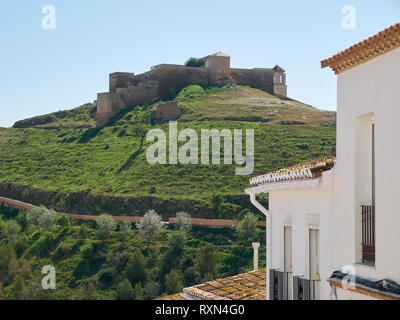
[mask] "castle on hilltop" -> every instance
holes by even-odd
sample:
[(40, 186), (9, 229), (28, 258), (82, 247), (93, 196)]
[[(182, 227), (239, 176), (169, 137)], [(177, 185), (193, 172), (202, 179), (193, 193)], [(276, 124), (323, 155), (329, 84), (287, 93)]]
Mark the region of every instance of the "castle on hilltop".
[(105, 93), (98, 93), (97, 100), (97, 127), (103, 126), (114, 116), (125, 108), (155, 102), (170, 97), (172, 92), (178, 92), (188, 85), (195, 84), (203, 86), (214, 85), (218, 86), (229, 85), (245, 85), (262, 90), (268, 93), (285, 99), (287, 95), (286, 76), (285, 71), (278, 65), (271, 69), (267, 68), (241, 69), (230, 67), (230, 56), (219, 53), (207, 57), (205, 63), (205, 67), (188, 67), (183, 65), (161, 64), (152, 67), (150, 71), (137, 75), (133, 73), (120, 72), (116, 72), (109, 75), (109, 92)]

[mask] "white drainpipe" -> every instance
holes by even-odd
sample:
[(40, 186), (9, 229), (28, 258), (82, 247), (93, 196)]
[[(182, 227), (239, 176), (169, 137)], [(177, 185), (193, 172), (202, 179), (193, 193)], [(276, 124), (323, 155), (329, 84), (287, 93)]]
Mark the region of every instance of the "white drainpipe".
[(266, 264), (267, 272), (266, 282), (267, 280), (266, 295), (266, 299), (269, 300), (269, 289), (268, 285), (269, 279), (269, 269), (272, 268), (272, 216), (268, 209), (267, 209), (259, 203), (256, 199), (256, 195), (255, 193), (250, 191), (251, 190), (246, 190), (246, 194), (247, 192), (249, 194), (251, 203), (266, 216), (267, 234), (267, 260)]

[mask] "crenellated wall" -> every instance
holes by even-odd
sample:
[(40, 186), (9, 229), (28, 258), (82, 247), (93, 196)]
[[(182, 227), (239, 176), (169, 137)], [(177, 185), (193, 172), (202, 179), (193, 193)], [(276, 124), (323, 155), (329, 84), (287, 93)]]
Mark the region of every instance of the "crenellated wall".
[(202, 86), (234, 84), (247, 85), (281, 97), (286, 97), (286, 78), (285, 71), (278, 66), (271, 69), (258, 68), (254, 69), (236, 69), (230, 68), (230, 57), (223, 54), (216, 54), (207, 58), (204, 68), (192, 67), (187, 67), (183, 65), (161, 64), (152, 67), (150, 71), (137, 75), (133, 73), (117, 72), (110, 74), (109, 93), (99, 93), (97, 100), (97, 126), (103, 126), (114, 116), (124, 108), (142, 104), (146, 104), (162, 100), (175, 95), (182, 89), (187, 86), (193, 84), (197, 84)]

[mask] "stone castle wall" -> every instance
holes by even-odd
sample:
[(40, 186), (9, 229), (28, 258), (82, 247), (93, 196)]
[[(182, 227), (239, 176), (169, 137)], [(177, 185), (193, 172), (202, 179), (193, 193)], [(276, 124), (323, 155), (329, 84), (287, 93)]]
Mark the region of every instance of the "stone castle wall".
[(271, 69), (238, 69), (230, 68), (230, 57), (225, 55), (215, 55), (209, 57), (206, 61), (205, 68), (189, 67), (181, 65), (162, 64), (152, 67), (150, 71), (137, 75), (132, 73), (118, 72), (110, 74), (109, 92), (105, 93), (99, 93), (97, 97), (97, 126), (103, 126), (114, 116), (124, 108), (142, 104), (152, 103), (176, 95), (180, 90), (189, 85), (196, 84), (203, 86), (214, 85), (220, 85), (228, 83), (233, 83), (241, 85), (247, 85), (264, 91), (271, 94), (286, 97), (286, 76), (284, 70), (278, 67)]

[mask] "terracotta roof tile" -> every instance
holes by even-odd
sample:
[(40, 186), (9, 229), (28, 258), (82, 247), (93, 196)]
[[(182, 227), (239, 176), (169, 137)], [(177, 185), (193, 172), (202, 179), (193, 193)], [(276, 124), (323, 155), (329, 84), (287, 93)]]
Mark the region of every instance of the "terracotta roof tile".
[[(266, 269), (250, 272), (208, 282), (191, 287), (183, 289), (183, 295), (181, 294), (171, 296), (162, 298), (159, 300), (176, 300), (177, 297), (189, 296), (195, 299), (202, 300), (265, 300), (266, 296), (265, 297), (266, 287), (265, 278)], [(171, 299), (167, 298), (171, 297)]]
[(365, 40), (358, 43), (341, 52), (328, 59), (323, 60), (321, 63), (321, 68), (330, 67), (337, 74), (361, 64), (397, 48), (400, 47), (400, 22), (394, 25)]

